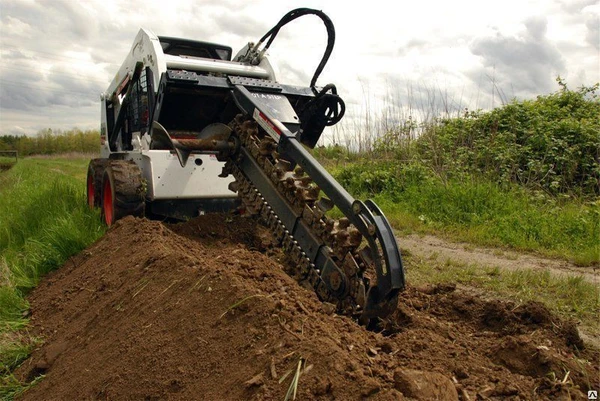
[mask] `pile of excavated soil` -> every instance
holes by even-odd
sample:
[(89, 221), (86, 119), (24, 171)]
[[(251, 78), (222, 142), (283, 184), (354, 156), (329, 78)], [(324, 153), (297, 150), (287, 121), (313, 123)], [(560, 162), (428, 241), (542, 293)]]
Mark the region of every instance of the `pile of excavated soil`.
[(269, 233), (249, 218), (211, 214), (176, 226), (130, 217), (118, 222), (103, 238), (42, 281), (30, 296), (32, 332), (44, 342), (16, 372), (21, 379), (46, 376), (20, 398), (27, 400), (123, 399), (240, 400), (283, 400), (300, 365), (296, 399), (343, 400), (371, 399), (376, 400), (472, 400), (587, 399), (587, 389), (600, 389), (597, 353), (583, 345), (573, 324), (559, 320), (540, 304), (488, 301), (469, 295), (449, 284), (408, 289), (401, 297), (399, 309), (381, 334), (368, 331), (350, 319), (332, 314), (331, 305), (320, 303), (313, 292), (303, 288), (284, 273), (270, 242)]

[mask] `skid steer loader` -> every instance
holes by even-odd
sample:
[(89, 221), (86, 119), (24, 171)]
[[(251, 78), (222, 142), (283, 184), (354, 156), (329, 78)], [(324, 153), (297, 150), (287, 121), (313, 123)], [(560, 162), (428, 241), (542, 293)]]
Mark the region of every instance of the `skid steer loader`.
[[(345, 107), (333, 84), (317, 87), (317, 80), (331, 54), (335, 39), (334, 25), (322, 11), (300, 8), (288, 13), (256, 43), (249, 43), (234, 56), (231, 47), (207, 42), (158, 36), (145, 29), (140, 30), (128, 55), (105, 93), (101, 95), (101, 157), (90, 161), (87, 179), (87, 194), (89, 207), (100, 207), (107, 226), (127, 215), (184, 219), (211, 212), (236, 210), (240, 208), (262, 220), (286, 252), (291, 270), (297, 279), (310, 285), (321, 299), (336, 304), (338, 312), (358, 318), (365, 325), (387, 316), (396, 308), (398, 295), (405, 287), (404, 271), (398, 246), (388, 221), (374, 202), (356, 200), (314, 159), (306, 148), (314, 148), (325, 127), (336, 124), (344, 115)], [(315, 15), (323, 21), (328, 33), (327, 47), (308, 87), (287, 85), (278, 81), (267, 54), (268, 49), (284, 25), (304, 15)], [(332, 219), (327, 213), (335, 206), (346, 216), (340, 219)]]

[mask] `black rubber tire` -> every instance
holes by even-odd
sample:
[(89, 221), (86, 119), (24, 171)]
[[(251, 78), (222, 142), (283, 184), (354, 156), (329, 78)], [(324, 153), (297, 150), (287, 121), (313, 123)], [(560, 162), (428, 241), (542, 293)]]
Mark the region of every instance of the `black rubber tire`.
[(143, 217), (145, 213), (145, 186), (140, 169), (133, 161), (111, 160), (104, 172), (102, 184), (102, 219), (107, 226), (110, 226), (123, 217), (130, 216)]
[(87, 203), (90, 208), (100, 207), (102, 198), (102, 182), (104, 173), (106, 168), (109, 163), (109, 159), (98, 158), (90, 160), (88, 167), (86, 183), (87, 187)]

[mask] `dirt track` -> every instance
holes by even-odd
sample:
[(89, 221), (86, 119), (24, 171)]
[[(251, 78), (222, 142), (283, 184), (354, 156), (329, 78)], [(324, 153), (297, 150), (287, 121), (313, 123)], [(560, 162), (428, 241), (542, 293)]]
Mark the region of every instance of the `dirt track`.
[(598, 266), (586, 267), (580, 267), (563, 260), (553, 259), (507, 250), (500, 250), (495, 248), (475, 247), (470, 244), (451, 242), (433, 236), (412, 234), (398, 239), (402, 249), (422, 258), (429, 259), (435, 258), (441, 261), (449, 260), (465, 264), (473, 264), (488, 267), (497, 267), (510, 270), (529, 269), (547, 271), (554, 275), (579, 276), (592, 283), (600, 285), (600, 273)]
[(282, 272), (276, 249), (270, 249), (268, 234), (250, 219), (211, 215), (175, 227), (129, 217), (117, 223), (106, 236), (44, 280), (30, 296), (32, 331), (46, 341), (17, 372), (21, 379), (43, 373), (47, 376), (21, 398), (27, 400), (120, 399), (283, 400), (293, 373), (280, 383), (279, 379), (303, 360), (297, 399), (344, 400), (366, 399), (381, 400), (413, 399), (470, 400), (588, 399), (583, 391), (600, 388), (598, 352), (585, 348), (574, 326), (551, 315), (542, 305), (533, 303), (517, 306), (507, 302), (487, 301), (449, 285), (407, 290), (401, 297), (399, 310), (389, 322), (387, 335), (365, 331), (352, 320), (332, 314), (330, 308)]

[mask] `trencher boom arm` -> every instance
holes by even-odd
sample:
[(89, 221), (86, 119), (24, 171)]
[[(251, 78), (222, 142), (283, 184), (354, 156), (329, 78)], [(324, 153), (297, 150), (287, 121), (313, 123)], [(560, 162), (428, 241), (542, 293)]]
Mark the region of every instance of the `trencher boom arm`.
[[(377, 205), (371, 200), (362, 201), (354, 199), (311, 155), (303, 146), (299, 140), (302, 134), (299, 124), (289, 122), (285, 124), (273, 116), (271, 110), (281, 113), (280, 109), (271, 107), (261, 99), (273, 97), (255, 92), (250, 92), (243, 84), (234, 84), (233, 95), (237, 106), (248, 116), (252, 116), (254, 121), (267, 133), (276, 144), (276, 149), (279, 154), (299, 167), (330, 200), (322, 199), (319, 203), (330, 203), (325, 209), (330, 209), (333, 205), (337, 206), (350, 222), (362, 235), (368, 244), (361, 249), (345, 256), (341, 267), (330, 259), (332, 249), (319, 242), (310, 232), (310, 227), (303, 227), (312, 219), (306, 217), (306, 211), (294, 221), (287, 224), (286, 228), (293, 241), (297, 243), (303, 251), (316, 248), (309, 257), (315, 269), (331, 295), (338, 299), (344, 292), (348, 293), (355, 289), (348, 274), (348, 265), (358, 266), (356, 279), (362, 281), (357, 287), (365, 286), (366, 296), (364, 300), (360, 289), (352, 295), (356, 304), (354, 314), (360, 313), (361, 321), (367, 322), (375, 318), (384, 318), (396, 309), (398, 294), (405, 286), (404, 271), (398, 246), (389, 222)], [(275, 199), (267, 199), (271, 180), (253, 159), (249, 151), (243, 145), (237, 163), (244, 175), (248, 176), (275, 215), (282, 216), (291, 213)], [(375, 268), (377, 281), (374, 286), (361, 274), (369, 267)], [(317, 288), (317, 292), (323, 299), (328, 297)]]

